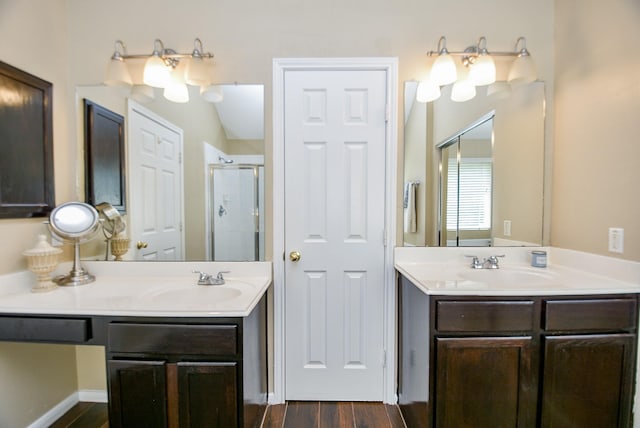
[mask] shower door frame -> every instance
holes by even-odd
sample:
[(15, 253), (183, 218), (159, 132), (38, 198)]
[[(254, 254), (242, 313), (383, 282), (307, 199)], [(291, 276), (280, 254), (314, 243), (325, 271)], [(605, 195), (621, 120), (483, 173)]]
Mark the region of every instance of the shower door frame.
[(259, 167), (265, 168), (263, 164), (251, 163), (227, 164), (210, 163), (208, 165), (209, 195), (208, 220), (210, 229), (208, 238), (210, 250), (210, 257), (211, 261), (215, 261), (215, 203), (214, 193), (215, 191), (214, 176), (214, 170), (253, 170), (255, 194), (254, 203), (254, 259), (245, 261), (260, 261), (261, 257), (260, 252), (260, 221), (261, 217), (260, 208), (260, 176)]

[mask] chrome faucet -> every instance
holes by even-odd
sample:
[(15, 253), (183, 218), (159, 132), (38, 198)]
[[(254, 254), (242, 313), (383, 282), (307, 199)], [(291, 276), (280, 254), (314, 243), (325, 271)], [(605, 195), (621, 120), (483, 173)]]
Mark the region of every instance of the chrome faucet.
[(499, 269), (499, 265), (498, 258), (505, 257), (505, 255), (494, 255), (489, 257), (485, 259), (481, 262), (477, 256), (471, 255), (467, 255), (465, 256), (473, 259), (470, 266), (472, 269)]
[(204, 272), (195, 270), (194, 269), (193, 273), (199, 273), (198, 285), (221, 285), (225, 284), (225, 280), (223, 274), (231, 272), (229, 271), (219, 271), (215, 277), (213, 274), (208, 274)]
[(483, 267), (483, 268), (488, 269), (499, 269), (498, 257), (499, 258), (505, 257), (505, 255), (493, 255), (484, 260)]

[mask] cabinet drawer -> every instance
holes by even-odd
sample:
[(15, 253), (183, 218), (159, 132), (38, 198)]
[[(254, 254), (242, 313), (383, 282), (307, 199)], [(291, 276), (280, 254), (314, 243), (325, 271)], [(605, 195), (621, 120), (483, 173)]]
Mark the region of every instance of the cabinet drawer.
[(545, 302), (544, 329), (549, 330), (586, 330), (590, 331), (599, 330), (628, 330), (636, 328), (636, 320), (637, 304), (635, 299), (624, 298), (620, 299), (561, 300), (549, 300)]
[(108, 352), (131, 353), (151, 353), (189, 355), (236, 355), (238, 351), (238, 329), (236, 325), (205, 325), (147, 324), (118, 323), (111, 323), (108, 328)]
[(57, 318), (4, 316), (0, 318), (0, 340), (30, 342), (84, 343), (91, 339), (91, 320), (79, 318)]
[(534, 325), (534, 301), (438, 301), (436, 308), (436, 329), (440, 332), (493, 332), (526, 331), (532, 330)]

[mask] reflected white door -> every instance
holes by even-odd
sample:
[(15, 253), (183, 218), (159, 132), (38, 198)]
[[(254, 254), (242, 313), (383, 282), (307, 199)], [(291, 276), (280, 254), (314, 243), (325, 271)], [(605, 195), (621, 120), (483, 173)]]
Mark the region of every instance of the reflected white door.
[(139, 260), (183, 260), (184, 237), (183, 230), (183, 197), (182, 193), (183, 171), (181, 162), (183, 143), (183, 134), (182, 130), (135, 103), (130, 101), (128, 115), (129, 122), (128, 131), (128, 151), (129, 157), (127, 178), (129, 183), (128, 225), (134, 259)]
[[(285, 296), (286, 400), (354, 400), (381, 401), (383, 397), (383, 350), (385, 184), (386, 72), (381, 70), (364, 71), (286, 71), (284, 85), (285, 209)], [(300, 252), (299, 261), (291, 260), (292, 252)]]

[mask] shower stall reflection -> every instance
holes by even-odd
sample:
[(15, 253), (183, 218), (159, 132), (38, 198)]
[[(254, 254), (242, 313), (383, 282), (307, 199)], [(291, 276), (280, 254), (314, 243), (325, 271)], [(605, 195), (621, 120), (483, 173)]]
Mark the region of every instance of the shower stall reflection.
[(221, 164), (209, 164), (209, 177), (210, 201), (211, 259), (215, 261), (251, 261), (264, 260), (264, 190), (264, 166), (257, 164), (237, 164), (221, 160)]

